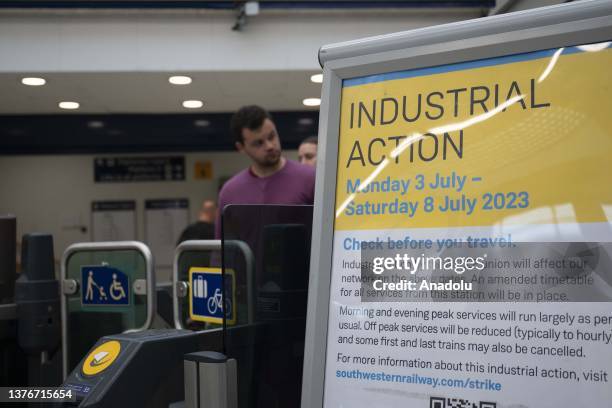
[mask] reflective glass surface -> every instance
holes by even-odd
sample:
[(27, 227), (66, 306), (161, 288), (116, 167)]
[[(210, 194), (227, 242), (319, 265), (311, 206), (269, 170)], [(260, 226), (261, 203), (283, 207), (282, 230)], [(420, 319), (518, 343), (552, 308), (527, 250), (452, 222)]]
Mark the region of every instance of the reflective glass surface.
[[(225, 349), (228, 356), (237, 359), (239, 370), (239, 407), (267, 407), (271, 406), (298, 407), (300, 403), (306, 312), (312, 219), (312, 206), (242, 205), (226, 206), (222, 219), (223, 241), (223, 259), (226, 305), (229, 298), (236, 313), (234, 324), (225, 323)], [(227, 285), (227, 279), (232, 279), (233, 285)]]

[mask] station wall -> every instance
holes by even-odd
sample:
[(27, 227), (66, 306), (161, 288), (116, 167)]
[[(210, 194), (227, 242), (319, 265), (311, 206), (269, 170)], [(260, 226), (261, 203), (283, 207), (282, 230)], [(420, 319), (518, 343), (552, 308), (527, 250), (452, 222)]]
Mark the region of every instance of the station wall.
[[(10, 213), (17, 216), (18, 241), (25, 232), (45, 232), (53, 234), (55, 256), (57, 266), (64, 250), (73, 243), (91, 241), (91, 202), (101, 200), (135, 200), (137, 205), (137, 240), (145, 240), (144, 211), (145, 199), (189, 198), (190, 223), (196, 220), (200, 205), (204, 199), (216, 199), (220, 179), (231, 176), (249, 165), (248, 159), (237, 152), (185, 153), (186, 181), (105, 183), (94, 183), (94, 157), (119, 157), (119, 155), (8, 156), (0, 157), (0, 213)], [(198, 162), (212, 162), (213, 173), (211, 179), (194, 179), (194, 165)], [(169, 281), (171, 271), (167, 269), (157, 269), (157, 281)], [(297, 151), (285, 151), (285, 156), (293, 159), (297, 157)], [(86, 226), (87, 232), (81, 232), (79, 226)], [(165, 156), (156, 153), (145, 156)], [(135, 154), (126, 154), (130, 157), (140, 156)], [(182, 155), (175, 152), (167, 155)]]

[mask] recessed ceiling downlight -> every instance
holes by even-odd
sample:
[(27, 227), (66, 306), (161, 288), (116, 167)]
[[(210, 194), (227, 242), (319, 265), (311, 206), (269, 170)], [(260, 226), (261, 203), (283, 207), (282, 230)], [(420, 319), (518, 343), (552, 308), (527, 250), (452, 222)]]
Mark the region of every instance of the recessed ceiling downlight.
[(303, 104), (306, 106), (312, 106), (310, 107), (319, 106), (321, 102), (320, 98), (307, 98), (303, 100)]
[(36, 77), (25, 77), (21, 79), (21, 83), (28, 86), (41, 86), (46, 84), (46, 80), (44, 78)]
[(78, 102), (70, 101), (61, 101), (63, 102), (59, 102), (58, 106), (62, 109), (71, 110), (79, 109), (80, 105)]
[(191, 83), (192, 82), (192, 78), (187, 76), (172, 76), (168, 79), (171, 84), (178, 85), (187, 85)]
[(310, 78), (313, 83), (322, 83), (323, 81), (323, 74), (314, 74), (316, 75), (312, 75)]
[(182, 103), (182, 104), (184, 108), (191, 109), (195, 109), (200, 108), (203, 106), (203, 102), (199, 100), (187, 100)]

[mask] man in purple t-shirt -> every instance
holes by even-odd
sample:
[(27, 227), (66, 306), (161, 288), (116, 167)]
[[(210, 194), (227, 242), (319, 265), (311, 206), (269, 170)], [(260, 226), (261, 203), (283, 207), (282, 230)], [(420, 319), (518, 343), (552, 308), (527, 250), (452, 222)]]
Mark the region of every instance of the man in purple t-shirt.
[(294, 161), (289, 160), (282, 156), (280, 139), (274, 123), (267, 111), (258, 106), (252, 105), (243, 107), (233, 115), (230, 124), (231, 133), (238, 151), (248, 156), (252, 161), (251, 166), (237, 174), (225, 183), (219, 194), (216, 230), (215, 237), (220, 238), (220, 215), (226, 205), (231, 204), (313, 204), (314, 196), (315, 171), (313, 167), (300, 164)]

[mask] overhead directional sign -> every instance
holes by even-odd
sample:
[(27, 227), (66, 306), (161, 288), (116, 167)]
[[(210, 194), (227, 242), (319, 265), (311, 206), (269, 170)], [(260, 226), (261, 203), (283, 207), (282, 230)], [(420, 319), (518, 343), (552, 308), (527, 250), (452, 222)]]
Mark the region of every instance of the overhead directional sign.
[(83, 266), (81, 269), (82, 306), (126, 306), (130, 304), (130, 292), (129, 279), (128, 275), (116, 268), (104, 265), (100, 266)]
[(234, 302), (235, 296), (235, 279), (233, 270), (226, 270), (225, 281), (225, 292), (222, 272), (220, 268), (211, 268), (193, 267), (189, 269), (190, 295), (189, 313), (192, 320), (211, 323), (222, 324), (225, 316), (227, 324), (234, 324), (236, 314)]
[(184, 156), (172, 156), (168, 157), (127, 157), (99, 158), (94, 158), (94, 176), (95, 182), (134, 182), (157, 181), (180, 181), (185, 180), (185, 160)]

